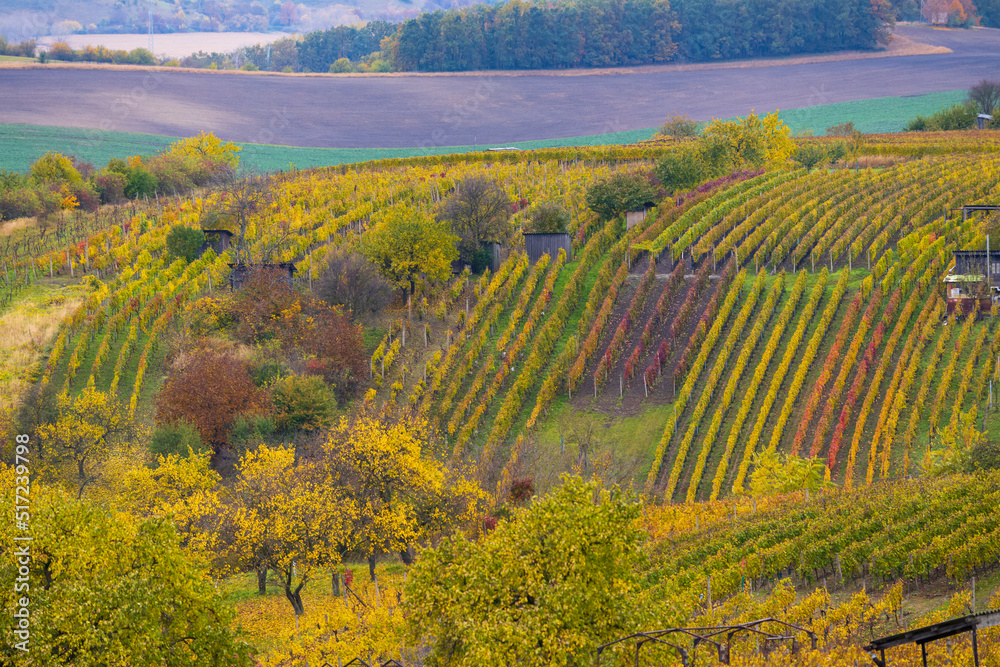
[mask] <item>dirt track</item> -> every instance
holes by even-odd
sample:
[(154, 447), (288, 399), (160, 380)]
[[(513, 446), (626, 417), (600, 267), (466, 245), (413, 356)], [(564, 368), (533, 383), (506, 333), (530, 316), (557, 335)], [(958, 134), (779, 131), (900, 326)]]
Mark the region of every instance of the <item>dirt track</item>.
[(222, 75), (210, 72), (35, 68), (31, 69), (0, 69), (0, 123), (29, 123), (187, 136), (207, 129), (228, 140), (302, 146), (341, 147), (399, 147), (506, 143), (648, 128), (659, 124), (668, 113), (685, 113), (697, 119), (742, 115), (753, 109), (766, 111), (885, 96), (912, 95), (965, 88), (984, 78), (995, 77), (1000, 58), (1000, 30), (947, 31), (907, 25), (896, 32), (922, 44), (947, 47), (951, 53), (785, 63), (676, 66), (565, 73), (488, 73), (465, 75), (302, 77)]

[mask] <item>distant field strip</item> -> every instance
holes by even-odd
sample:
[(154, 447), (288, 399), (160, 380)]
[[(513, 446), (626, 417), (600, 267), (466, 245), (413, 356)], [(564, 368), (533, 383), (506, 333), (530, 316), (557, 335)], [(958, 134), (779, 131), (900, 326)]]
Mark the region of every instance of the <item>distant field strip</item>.
[[(526, 150), (553, 147), (626, 144), (651, 139), (656, 128), (556, 139), (519, 142), (497, 145), (493, 144), (412, 148), (310, 148), (242, 143), (241, 164), (247, 168), (266, 171), (327, 166), (381, 159), (471, 152), (493, 147), (510, 146)], [(99, 166), (105, 164), (110, 158), (157, 152), (178, 138), (161, 135), (20, 124), (1, 124), (0, 129), (0, 169), (25, 172), (32, 162), (49, 150), (76, 155)], [(783, 110), (779, 114), (795, 133), (810, 131), (821, 136), (829, 126), (849, 121), (866, 134), (899, 131), (906, 122), (919, 114), (926, 115), (965, 99), (966, 91), (957, 90), (917, 96), (880, 98)]]

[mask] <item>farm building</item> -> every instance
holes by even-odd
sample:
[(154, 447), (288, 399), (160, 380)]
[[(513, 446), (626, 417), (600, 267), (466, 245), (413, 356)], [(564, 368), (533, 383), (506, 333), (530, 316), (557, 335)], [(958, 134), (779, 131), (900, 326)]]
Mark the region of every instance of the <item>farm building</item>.
[(230, 288), (234, 291), (241, 288), (250, 278), (257, 271), (273, 273), (277, 279), (284, 280), (289, 287), (293, 287), (293, 280), (296, 269), (293, 263), (286, 263), (270, 264), (270, 263), (246, 265), (247, 264), (227, 264), (232, 270), (230, 277)]
[(220, 255), (231, 246), (233, 234), (231, 231), (224, 229), (204, 229), (203, 232), (205, 234), (206, 240), (201, 249), (199, 255), (211, 248), (218, 255)]
[[(968, 313), (977, 308), (981, 312), (990, 310), (993, 302), (1000, 296), (1000, 251), (970, 250), (953, 251), (954, 266), (945, 277), (947, 308), (949, 314), (959, 311)], [(990, 290), (984, 297), (983, 288), (984, 282), (988, 282)]]
[(572, 257), (572, 244), (568, 233), (524, 233), (525, 247), (530, 262), (533, 266), (545, 253), (549, 254), (551, 258), (556, 258), (560, 249), (564, 249), (566, 253), (566, 261), (570, 261)]

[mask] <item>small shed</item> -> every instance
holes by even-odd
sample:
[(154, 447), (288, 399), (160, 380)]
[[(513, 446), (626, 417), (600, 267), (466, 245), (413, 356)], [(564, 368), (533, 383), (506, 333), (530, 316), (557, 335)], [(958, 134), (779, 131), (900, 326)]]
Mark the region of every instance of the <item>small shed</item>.
[(630, 229), (644, 220), (649, 210), (654, 207), (652, 203), (646, 203), (642, 208), (632, 211), (626, 212), (626, 229)]
[(979, 130), (985, 129), (986, 125), (993, 119), (993, 115), (981, 113), (977, 117), (977, 126)]
[(1000, 250), (957, 250), (953, 252), (954, 266), (946, 277), (946, 282), (979, 282), (988, 277), (991, 287), (1000, 287)]
[(569, 233), (523, 233), (525, 241), (525, 248), (531, 264), (535, 264), (544, 254), (549, 254), (551, 258), (555, 259), (560, 249), (564, 249), (566, 253), (566, 261), (570, 261), (572, 257), (572, 243)]
[(231, 231), (224, 229), (204, 229), (202, 230), (206, 237), (206, 240), (201, 249), (199, 255), (211, 248), (218, 256), (224, 252), (231, 246), (233, 234)]
[(227, 264), (232, 270), (230, 276), (230, 288), (234, 291), (240, 289), (251, 277), (256, 272), (267, 272), (271, 273), (286, 283), (290, 289), (293, 285), (294, 274), (296, 271), (294, 264), (289, 262), (275, 263), (249, 264)]
[(973, 655), (973, 664), (977, 666), (980, 664), (978, 652), (978, 631), (1000, 625), (1000, 610), (990, 610), (944, 621), (935, 624), (876, 639), (864, 647), (877, 667), (889, 667), (885, 653), (887, 649), (913, 643), (920, 646), (924, 666), (928, 664), (925, 644), (965, 633), (971, 633), (971, 640)]

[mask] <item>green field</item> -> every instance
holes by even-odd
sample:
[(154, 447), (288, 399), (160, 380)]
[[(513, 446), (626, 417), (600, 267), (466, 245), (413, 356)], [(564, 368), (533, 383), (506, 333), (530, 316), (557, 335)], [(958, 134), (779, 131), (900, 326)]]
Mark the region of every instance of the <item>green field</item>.
[[(47, 151), (74, 154), (98, 166), (105, 165), (110, 158), (154, 153), (176, 140), (176, 137), (147, 134), (19, 124), (0, 124), (0, 169), (24, 172), (34, 160)], [(780, 115), (793, 133), (808, 132), (821, 136), (830, 125), (852, 121), (859, 130), (868, 133), (892, 132), (902, 129), (906, 122), (919, 114), (927, 115), (965, 99), (967, 91), (957, 90), (919, 96), (891, 97), (814, 106), (781, 111)], [(424, 148), (367, 148), (363, 149), (294, 147), (259, 144), (240, 144), (243, 149), (240, 156), (243, 167), (264, 171), (286, 170), (290, 167), (309, 168), (379, 159), (469, 152), (490, 147), (489, 145)], [(558, 139), (521, 142), (508, 145), (523, 149), (571, 146), (624, 144), (650, 139), (656, 128)]]

